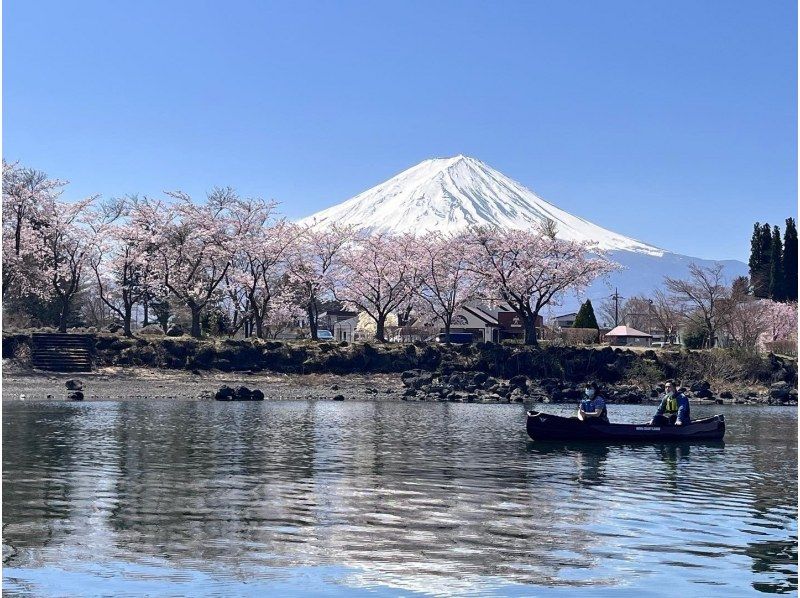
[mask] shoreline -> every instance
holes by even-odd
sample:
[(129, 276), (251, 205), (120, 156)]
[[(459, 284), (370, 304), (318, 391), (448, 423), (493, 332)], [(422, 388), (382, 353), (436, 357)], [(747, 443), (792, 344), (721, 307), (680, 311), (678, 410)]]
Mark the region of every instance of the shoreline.
[(348, 400), (400, 399), (403, 388), (399, 377), (387, 374), (369, 375), (308, 374), (254, 373), (234, 373), (210, 370), (198, 373), (179, 370), (162, 370), (151, 368), (135, 368), (107, 367), (88, 372), (59, 373), (18, 367), (3, 363), (2, 400), (20, 400), (20, 395), (24, 395), (24, 400), (67, 400), (66, 380), (79, 379), (84, 383), (85, 401), (114, 400), (147, 400), (156, 399), (179, 400), (213, 400), (214, 393), (224, 384), (235, 388), (243, 385), (253, 389), (260, 388), (267, 396), (265, 400), (310, 399), (330, 399), (340, 393)]
[[(441, 386), (430, 382), (413, 393), (414, 383), (396, 373), (366, 374), (246, 372), (166, 370), (155, 368), (109, 366), (89, 372), (71, 373), (52, 372), (25, 367), (4, 359), (2, 377), (2, 401), (69, 401), (65, 384), (67, 380), (78, 379), (84, 383), (85, 401), (146, 400), (175, 400), (180, 401), (213, 400), (215, 392), (223, 385), (263, 390), (267, 401), (292, 400), (333, 400), (338, 395), (349, 401), (386, 401), (508, 403), (538, 405), (578, 403), (580, 399), (571, 397), (552, 398), (539, 393), (525, 394), (509, 392), (507, 396), (493, 392), (470, 396), (457, 392), (446, 394), (435, 391)], [(692, 405), (760, 405), (797, 407), (796, 401), (777, 403), (753, 400), (688, 397)], [(641, 395), (615, 400), (616, 387), (610, 384), (608, 404), (657, 404), (661, 398)]]

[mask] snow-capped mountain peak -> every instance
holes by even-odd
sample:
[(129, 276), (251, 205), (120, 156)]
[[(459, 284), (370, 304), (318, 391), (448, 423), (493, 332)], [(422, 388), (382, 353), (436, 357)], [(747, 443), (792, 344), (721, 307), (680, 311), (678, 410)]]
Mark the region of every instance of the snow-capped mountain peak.
[(664, 255), (663, 250), (596, 225), (584, 219), (574, 216), (544, 200), (522, 185), (477, 159), (459, 154), (453, 157), (428, 159), (369, 189), (344, 202), (319, 212), (301, 221), (306, 224), (317, 223), (322, 226), (335, 222), (377, 231), (418, 233), (431, 230), (447, 232), (459, 231), (471, 226), (493, 226), (512, 229), (530, 229), (549, 218), (556, 223), (559, 237), (571, 240), (596, 242), (601, 249), (630, 251), (657, 256)]

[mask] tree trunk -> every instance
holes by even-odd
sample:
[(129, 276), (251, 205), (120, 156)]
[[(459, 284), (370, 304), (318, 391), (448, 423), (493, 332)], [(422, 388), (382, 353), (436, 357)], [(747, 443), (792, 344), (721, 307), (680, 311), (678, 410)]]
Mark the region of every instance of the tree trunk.
[(318, 324), (316, 316), (316, 306), (314, 302), (310, 302), (307, 307), (307, 313), (309, 320), (309, 324), (311, 335), (312, 340), (318, 341)]
[(201, 324), (200, 320), (201, 312), (201, 308), (194, 305), (190, 305), (191, 315), (192, 320), (191, 325), (191, 336), (195, 338), (201, 338)]
[(445, 339), (446, 345), (450, 345), (451, 343), (450, 337), (451, 325), (452, 320), (449, 316), (448, 318), (446, 318), (444, 323), (445, 333)]
[(146, 327), (149, 323), (149, 306), (147, 301), (146, 299), (143, 303), (143, 318), (142, 327)]
[(375, 339), (381, 342), (386, 342), (385, 335), (385, 324), (386, 316), (379, 316), (376, 322), (376, 328)]
[(132, 312), (133, 306), (129, 304), (126, 304), (124, 309), (123, 322), (124, 335), (127, 337), (131, 337), (133, 336), (131, 328)]
[(257, 313), (254, 318), (255, 330), (255, 336), (260, 339), (264, 338), (263, 327), (263, 319)]
[(536, 319), (536, 315), (532, 316), (527, 316), (523, 318), (524, 326), (524, 344), (530, 346), (538, 346)]
[(65, 295), (61, 297), (62, 306), (59, 318), (59, 324), (58, 331), (61, 333), (66, 333), (67, 327), (67, 321), (69, 313), (70, 299), (69, 295)]

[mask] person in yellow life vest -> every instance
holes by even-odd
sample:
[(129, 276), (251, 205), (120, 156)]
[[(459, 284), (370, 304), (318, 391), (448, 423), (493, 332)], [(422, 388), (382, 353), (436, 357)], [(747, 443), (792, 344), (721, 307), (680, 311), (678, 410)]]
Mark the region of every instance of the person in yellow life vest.
[(688, 399), (683, 394), (678, 392), (675, 384), (672, 380), (665, 382), (665, 394), (657, 410), (655, 415), (651, 421), (651, 425), (686, 425), (690, 423), (690, 408)]

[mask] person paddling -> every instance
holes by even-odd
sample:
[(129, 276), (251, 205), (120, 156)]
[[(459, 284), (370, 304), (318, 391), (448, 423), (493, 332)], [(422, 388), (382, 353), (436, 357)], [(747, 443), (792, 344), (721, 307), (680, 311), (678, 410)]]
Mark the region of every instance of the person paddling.
[(689, 402), (685, 395), (678, 392), (675, 383), (670, 380), (665, 383), (665, 394), (657, 410), (655, 415), (651, 421), (651, 425), (686, 425), (690, 423), (690, 407)]
[(584, 421), (601, 421), (609, 424), (605, 400), (598, 391), (598, 385), (594, 382), (587, 384), (584, 393), (585, 397), (579, 405), (578, 418)]

